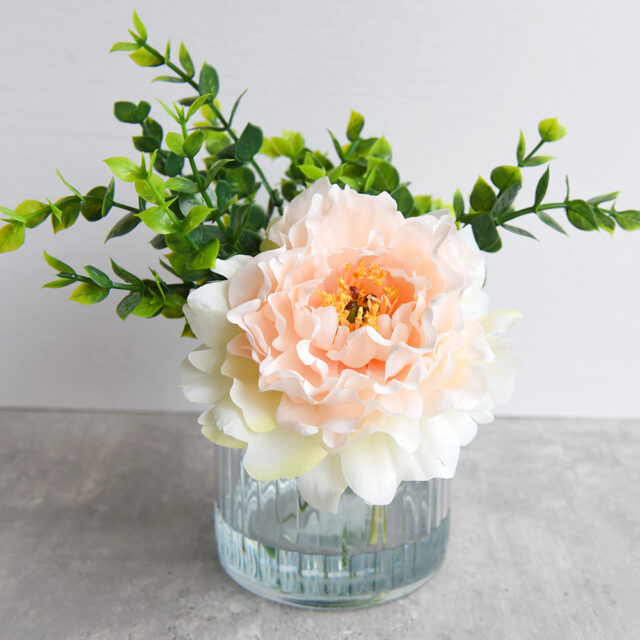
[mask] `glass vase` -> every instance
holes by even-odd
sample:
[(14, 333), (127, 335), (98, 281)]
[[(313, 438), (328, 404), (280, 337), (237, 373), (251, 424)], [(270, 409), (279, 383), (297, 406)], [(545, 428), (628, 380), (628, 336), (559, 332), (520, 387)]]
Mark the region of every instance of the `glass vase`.
[(371, 506), (348, 489), (342, 497), (336, 514), (316, 510), (302, 500), (298, 492), (296, 479), (260, 482), (249, 477), (242, 465), (243, 451), (215, 446), (215, 474), (217, 485), (215, 509), (215, 530), (220, 563), (232, 579), (253, 593), (281, 603), (308, 608), (348, 608), (369, 606), (403, 596), (417, 588), (431, 577), (443, 562), (449, 533), (449, 480), (437, 479), (426, 482), (405, 482), (401, 484), (393, 501), (385, 507)]

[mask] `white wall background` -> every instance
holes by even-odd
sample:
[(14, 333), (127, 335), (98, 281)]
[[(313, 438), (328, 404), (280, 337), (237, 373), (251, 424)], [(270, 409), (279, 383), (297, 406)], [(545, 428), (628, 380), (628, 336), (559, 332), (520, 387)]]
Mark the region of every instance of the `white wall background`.
[[(446, 1), (290, 0), (244, 2), (140, 0), (135, 4), (159, 49), (170, 36), (175, 50), (183, 37), (196, 61), (210, 61), (221, 73), (221, 97), (228, 110), (236, 95), (249, 86), (237, 123), (251, 119), (272, 136), (285, 128), (302, 130), (311, 144), (329, 150), (326, 127), (343, 132), (350, 107), (364, 112), (369, 134), (385, 134), (393, 144), (396, 164), (417, 190), (449, 197), (459, 185), (467, 194), (480, 172), (487, 177), (493, 165), (512, 162), (520, 126), (534, 142), (538, 119), (555, 115), (568, 127), (568, 136), (555, 146), (550, 193), (562, 198), (564, 171), (570, 173), (574, 194), (585, 197), (622, 188), (621, 208), (639, 207), (640, 51), (637, 41), (640, 4), (631, 0)], [(106, 269), (110, 256), (136, 273), (155, 263), (157, 252), (144, 246), (145, 231), (141, 227), (126, 238), (101, 244), (118, 213), (114, 211), (106, 221), (78, 224), (54, 239), (48, 224), (30, 232), (26, 246), (0, 258), (0, 406), (194, 410), (179, 393), (178, 363), (194, 343), (181, 338), (179, 321), (130, 319), (123, 324), (114, 313), (116, 297), (92, 308), (66, 301), (69, 290), (39, 290), (52, 274), (42, 259), (42, 248), (75, 265), (92, 264)], [(66, 193), (54, 174), (56, 168), (83, 190), (109, 180), (103, 157), (133, 153), (128, 140), (138, 129), (118, 123), (111, 115), (113, 101), (182, 97), (180, 88), (149, 82), (155, 71), (138, 68), (123, 54), (106, 54), (112, 43), (125, 37), (134, 3), (124, 0), (105, 3), (31, 1), (0, 4), (0, 203), (12, 207), (25, 198), (56, 198)], [(511, 307), (524, 312), (518, 344), (523, 366), (515, 396), (502, 410), (502, 415), (640, 416), (638, 393), (640, 350), (640, 234), (586, 234), (573, 229), (569, 240), (533, 221), (528, 227), (539, 235), (540, 243), (509, 235), (500, 254), (489, 257), (488, 289), (494, 308)]]

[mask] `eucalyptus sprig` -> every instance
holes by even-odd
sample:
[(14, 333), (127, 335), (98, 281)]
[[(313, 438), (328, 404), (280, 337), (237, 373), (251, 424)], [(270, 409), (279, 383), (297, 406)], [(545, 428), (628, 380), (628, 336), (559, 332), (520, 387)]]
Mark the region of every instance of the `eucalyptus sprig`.
[[(284, 131), (282, 135), (265, 138), (261, 129), (249, 121), (239, 133), (234, 126), (243, 92), (227, 113), (217, 98), (221, 82), (216, 68), (204, 61), (196, 75), (196, 66), (184, 43), (180, 44), (177, 60), (172, 59), (169, 41), (162, 51), (151, 45), (146, 27), (134, 11), (130, 41), (116, 43), (110, 51), (126, 51), (137, 66), (168, 69), (152, 80), (187, 85), (194, 93), (170, 105), (158, 100), (158, 108), (169, 116), (172, 130), (166, 132), (152, 114), (152, 102), (116, 101), (112, 110), (117, 121), (140, 128), (131, 139), (135, 156), (123, 155), (104, 160), (113, 175), (109, 182), (82, 192), (57, 173), (70, 194), (53, 201), (25, 200), (14, 208), (0, 207), (5, 225), (0, 228), (0, 253), (16, 250), (24, 243), (27, 229), (35, 228), (50, 218), (54, 234), (69, 228), (81, 217), (95, 223), (118, 209), (124, 212), (107, 233), (106, 242), (125, 235), (142, 225), (152, 233), (149, 245), (162, 253), (158, 263), (175, 281), (167, 282), (151, 267), (152, 278), (140, 278), (110, 260), (117, 281), (96, 266), (86, 265), (82, 274), (67, 264), (45, 253), (45, 260), (57, 273), (57, 279), (44, 285), (47, 289), (76, 285), (70, 299), (83, 304), (96, 304), (115, 291), (125, 293), (115, 309), (119, 316), (182, 318), (182, 308), (190, 291), (210, 281), (225, 279), (216, 272), (216, 261), (238, 254), (257, 255), (265, 245), (266, 229), (272, 216), (283, 212), (283, 206), (314, 181), (325, 176), (333, 183), (373, 195), (388, 191), (405, 217), (419, 216), (437, 209), (449, 208), (459, 228), (470, 224), (479, 249), (493, 253), (502, 247), (499, 229), (534, 238), (532, 233), (510, 223), (518, 218), (532, 213), (554, 230), (566, 233), (550, 212), (563, 209), (571, 225), (583, 230), (603, 229), (613, 234), (616, 225), (626, 230), (640, 229), (640, 211), (615, 209), (616, 191), (584, 200), (570, 196), (568, 182), (566, 196), (561, 202), (545, 202), (550, 176), (548, 165), (538, 180), (532, 205), (516, 209), (515, 201), (523, 184), (523, 170), (548, 164), (554, 158), (538, 153), (544, 145), (564, 138), (565, 130), (554, 117), (541, 121), (538, 128), (540, 139), (529, 151), (521, 131), (516, 150), (516, 164), (496, 166), (490, 173), (490, 183), (479, 177), (468, 198), (469, 209), (460, 190), (455, 192), (451, 206), (427, 195), (414, 195), (393, 164), (391, 146), (385, 136), (363, 136), (365, 118), (355, 110), (350, 113), (343, 143), (329, 130), (329, 141), (335, 155), (308, 147), (300, 132)], [(288, 165), (278, 187), (270, 185), (258, 161), (258, 154), (287, 159)], [(130, 204), (115, 198), (118, 182), (133, 183), (138, 200)], [(266, 207), (258, 203), (264, 187)], [(186, 322), (182, 335), (192, 335)]]
[[(566, 130), (555, 117), (540, 121), (538, 128), (540, 138), (531, 151), (527, 154), (525, 137), (521, 130), (516, 150), (516, 165), (500, 165), (491, 171), (490, 177), (495, 189), (480, 176), (476, 182), (469, 197), (470, 210), (465, 213), (464, 198), (459, 190), (454, 194), (453, 205), (456, 220), (459, 226), (471, 225), (476, 242), (480, 249), (489, 252), (496, 252), (503, 246), (498, 227), (516, 234), (536, 239), (534, 235), (525, 229), (509, 224), (512, 220), (533, 213), (546, 225), (559, 232), (567, 234), (559, 222), (547, 212), (554, 210), (564, 210), (568, 221), (576, 228), (587, 231), (602, 229), (612, 234), (616, 226), (628, 231), (640, 228), (640, 210), (617, 211), (614, 204), (620, 192), (613, 192), (586, 199), (571, 198), (568, 177), (566, 177), (566, 197), (560, 202), (544, 202), (550, 179), (550, 170), (548, 166), (538, 180), (533, 203), (527, 207), (516, 209), (514, 202), (522, 187), (523, 179), (521, 169), (546, 165), (552, 160), (554, 156), (536, 155), (543, 145), (560, 140), (565, 136)], [(611, 203), (607, 208), (601, 205)]]

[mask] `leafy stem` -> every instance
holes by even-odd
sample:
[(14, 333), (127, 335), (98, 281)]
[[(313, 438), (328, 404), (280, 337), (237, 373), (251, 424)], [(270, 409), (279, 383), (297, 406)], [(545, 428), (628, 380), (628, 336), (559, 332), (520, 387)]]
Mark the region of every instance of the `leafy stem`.
[[(159, 59), (184, 82), (188, 84), (197, 91), (199, 95), (205, 95), (207, 92), (202, 92), (198, 84), (188, 75), (173, 63), (156, 49), (138, 37), (134, 36), (138, 45), (146, 50), (151, 54)], [(249, 162), (260, 178), (271, 199), (282, 216), (283, 211), (283, 203), (282, 198), (278, 192), (271, 186), (261, 168), (254, 158), (250, 158)], [(215, 103), (214, 98), (210, 98), (206, 103), (210, 108), (220, 122), (223, 128), (236, 144), (240, 138), (233, 129), (230, 122), (226, 120), (222, 113)]]

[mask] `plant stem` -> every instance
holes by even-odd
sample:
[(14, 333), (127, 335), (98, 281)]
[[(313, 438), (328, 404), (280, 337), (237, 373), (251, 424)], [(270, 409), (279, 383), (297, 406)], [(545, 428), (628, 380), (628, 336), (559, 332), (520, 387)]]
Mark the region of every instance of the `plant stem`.
[[(227, 227), (222, 220), (221, 217), (214, 206), (203, 182), (202, 177), (198, 169), (193, 156), (188, 156), (188, 160), (199, 191), (208, 207), (214, 210), (212, 213), (221, 231), (231, 240), (231, 235)], [(181, 126), (183, 138), (186, 139), (187, 135), (186, 122), (181, 122)]]
[[(138, 291), (143, 293), (143, 287), (127, 284), (115, 283), (113, 281), (109, 287), (100, 287), (102, 288), (123, 290), (132, 291)], [(96, 285), (90, 277), (74, 274), (75, 278), (66, 278), (76, 281)]]
[(541, 148), (545, 141), (541, 140), (539, 142), (527, 156), (519, 163), (518, 164), (519, 167), (524, 167), (527, 161)]
[[(127, 211), (132, 212), (138, 213), (139, 210), (131, 206), (121, 203), (113, 201), (112, 205), (116, 207)], [(98, 196), (84, 195), (83, 199), (90, 202), (102, 202), (104, 199)], [(62, 198), (57, 202), (64, 201), (71, 199), (77, 198), (77, 196), (73, 195)]]

